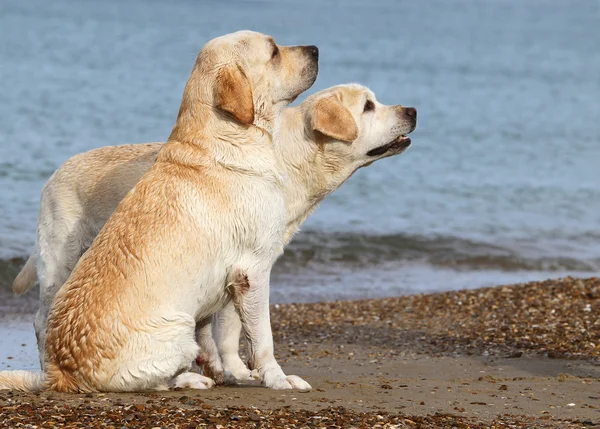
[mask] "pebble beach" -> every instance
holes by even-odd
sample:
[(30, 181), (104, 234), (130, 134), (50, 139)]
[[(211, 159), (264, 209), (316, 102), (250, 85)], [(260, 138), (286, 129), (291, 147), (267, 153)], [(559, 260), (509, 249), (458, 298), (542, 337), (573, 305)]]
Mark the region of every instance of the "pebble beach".
[(384, 299), (306, 304), (282, 304), (272, 306), (272, 322), (278, 359), (287, 373), (302, 376), (312, 384), (313, 391), (306, 393), (267, 390), (253, 381), (234, 386), (220, 386), (208, 391), (183, 390), (140, 394), (96, 394), (72, 395), (44, 392), (33, 394), (0, 392), (0, 428), (79, 428), (90, 427), (123, 428), (283, 427), (292, 428), (316, 427), (477, 428), (554, 428), (595, 427), (600, 424), (600, 323), (597, 317), (600, 306), (600, 278), (565, 278), (524, 284)]

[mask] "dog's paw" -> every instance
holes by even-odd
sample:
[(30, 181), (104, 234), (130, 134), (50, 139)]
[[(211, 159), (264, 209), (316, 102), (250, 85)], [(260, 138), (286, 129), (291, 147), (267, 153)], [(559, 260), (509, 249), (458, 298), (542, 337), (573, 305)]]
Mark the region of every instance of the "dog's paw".
[(213, 380), (216, 385), (220, 385), (226, 383), (225, 374), (222, 366), (220, 361), (214, 362), (210, 362), (199, 357), (198, 356), (196, 363), (202, 371), (203, 375)]
[(240, 359), (232, 364), (228, 365), (224, 364), (225, 372), (225, 384), (234, 384), (238, 381), (252, 380), (251, 372), (243, 363)]
[(308, 383), (299, 377), (294, 375), (286, 376), (282, 373), (273, 372), (269, 371), (270, 372), (266, 372), (263, 378), (263, 385), (266, 387), (277, 390), (288, 390), (293, 389), (298, 390), (302, 392), (309, 392), (312, 388)]
[(288, 375), (290, 376), (286, 376), (286, 380), (292, 385), (292, 388), (298, 390), (302, 392), (307, 392), (311, 390), (312, 388), (310, 384), (301, 378), (297, 376), (293, 375)]
[(215, 384), (218, 385), (222, 385), (226, 383), (225, 375), (224, 371), (219, 371), (221, 372), (213, 372), (211, 377)]
[(227, 385), (239, 385), (241, 380), (235, 377), (232, 373), (225, 369), (224, 374), (224, 384)]
[(215, 383), (212, 379), (207, 377), (200, 374), (190, 372), (186, 372), (179, 375), (174, 379), (172, 383), (172, 387), (180, 388), (199, 389), (209, 389), (213, 387)]

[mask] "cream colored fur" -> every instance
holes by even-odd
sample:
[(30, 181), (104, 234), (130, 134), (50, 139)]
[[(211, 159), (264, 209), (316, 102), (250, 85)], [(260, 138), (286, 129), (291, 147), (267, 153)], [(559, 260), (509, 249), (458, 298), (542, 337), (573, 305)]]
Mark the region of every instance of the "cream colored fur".
[[(269, 278), (272, 265), (282, 251), (285, 217), (283, 186), (272, 142), (283, 108), (314, 82), (317, 72), (317, 50), (313, 47), (278, 47), (269, 36), (251, 32), (239, 32), (211, 40), (201, 50), (185, 90), (179, 115), (168, 142), (160, 148), (154, 164), (124, 197), (56, 295), (48, 315), (43, 376), (36, 379), (49, 389), (68, 392), (99, 391), (138, 391), (167, 389), (177, 376), (188, 370), (200, 350), (193, 336), (196, 324), (210, 318), (230, 301), (234, 302), (251, 345), (251, 359), (264, 386), (279, 389), (310, 389), (309, 384), (297, 377), (285, 375), (275, 360), (269, 317)], [(0, 388), (38, 388), (40, 384), (24, 382), (36, 376), (29, 373), (0, 371)], [(187, 373), (180, 378), (186, 387), (211, 387), (205, 376)]]
[[(287, 219), (284, 243), (288, 243), (301, 224), (325, 196), (336, 189), (359, 168), (376, 160), (403, 152), (401, 148), (391, 148), (379, 156), (367, 156), (367, 152), (386, 143), (399, 135), (409, 133), (414, 127), (416, 118), (405, 115), (405, 109), (400, 106), (387, 106), (377, 103), (374, 112), (363, 112), (367, 98), (376, 103), (375, 97), (368, 89), (359, 85), (341, 85), (314, 94), (297, 107), (285, 109), (275, 147), (279, 168), (286, 179), (284, 185)], [(71, 158), (48, 181), (42, 193), (37, 243), (31, 256), (14, 283), (14, 291), (21, 294), (35, 282), (37, 264), (40, 280), (40, 309), (36, 315), (35, 326), (42, 363), (46, 318), (54, 295), (66, 280), (80, 256), (87, 248), (122, 198), (154, 163), (161, 143), (103, 147)], [(218, 313), (216, 324), (212, 326), (207, 320), (197, 326), (197, 341), (201, 348), (200, 359), (206, 374), (220, 381), (219, 376), (224, 366), (227, 373), (238, 379), (249, 378), (250, 372), (239, 357), (238, 348), (241, 323), (233, 305), (229, 304), (224, 310)], [(313, 130), (315, 111), (323, 107), (322, 100), (329, 100), (332, 95), (344, 108), (356, 126), (357, 133), (352, 142), (345, 142), (328, 137), (324, 132)], [(219, 343), (220, 355), (214, 343), (215, 336)]]

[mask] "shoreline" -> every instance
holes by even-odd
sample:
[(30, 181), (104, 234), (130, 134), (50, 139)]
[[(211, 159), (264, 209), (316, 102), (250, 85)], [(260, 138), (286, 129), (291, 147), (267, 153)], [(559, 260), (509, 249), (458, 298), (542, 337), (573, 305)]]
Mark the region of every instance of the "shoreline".
[[(104, 394), (70, 395), (47, 392), (36, 394), (0, 392), (0, 427), (19, 427), (17, 423), (59, 427), (86, 427), (93, 417), (115, 427), (238, 427), (347, 427), (495, 427), (593, 427), (600, 422), (600, 278), (567, 278), (532, 283), (381, 299), (303, 304), (280, 304), (272, 306), (272, 322), (277, 355), (286, 373), (305, 377), (314, 388), (310, 393), (271, 391), (251, 381), (239, 386), (223, 386), (207, 391), (176, 391), (141, 394)], [(16, 356), (10, 363), (12, 368), (21, 368)]]
[[(550, 278), (573, 277), (584, 278), (598, 274), (596, 271), (574, 271), (570, 270), (550, 271), (527, 270), (523, 271), (511, 271), (492, 266), (475, 267), (455, 265), (449, 262), (432, 264), (426, 261), (416, 261), (411, 259), (399, 261), (371, 260), (366, 265), (354, 260), (350, 262), (336, 261), (328, 262), (329, 255), (319, 262), (294, 259), (297, 252), (303, 253), (307, 250), (297, 249), (286, 253), (275, 265), (272, 272), (270, 298), (272, 304), (316, 303), (328, 301), (345, 301), (367, 299), (374, 299), (462, 290), (483, 288), (527, 282), (542, 281)], [(0, 259), (0, 318), (7, 312), (23, 314), (32, 313), (37, 310), (39, 290), (37, 285), (23, 295), (15, 296), (12, 290), (12, 282), (25, 262), (25, 258)], [(319, 258), (318, 254), (307, 259)]]

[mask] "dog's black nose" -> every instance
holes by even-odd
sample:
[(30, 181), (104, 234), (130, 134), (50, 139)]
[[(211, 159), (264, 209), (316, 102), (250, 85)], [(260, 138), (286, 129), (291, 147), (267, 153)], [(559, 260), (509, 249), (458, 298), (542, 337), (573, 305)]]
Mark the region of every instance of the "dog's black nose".
[(307, 46), (307, 49), (311, 56), (318, 60), (319, 56), (319, 50), (317, 46), (311, 45), (312, 46)]
[(415, 108), (411, 107), (405, 107), (404, 110), (406, 116), (415, 118), (415, 120), (417, 115), (417, 111)]

